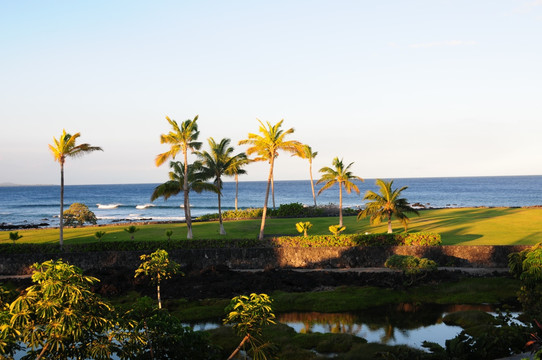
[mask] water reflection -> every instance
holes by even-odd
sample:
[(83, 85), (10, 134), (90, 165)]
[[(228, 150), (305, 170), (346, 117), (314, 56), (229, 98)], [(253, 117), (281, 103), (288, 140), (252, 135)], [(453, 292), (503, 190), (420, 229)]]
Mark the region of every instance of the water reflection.
[(297, 332), (304, 333), (320, 332), (325, 333), (343, 333), (350, 334), (365, 338), (370, 342), (376, 342), (390, 345), (403, 344), (419, 348), (424, 340), (435, 342), (444, 345), (445, 340), (455, 337), (462, 329), (457, 326), (448, 326), (442, 322), (442, 318), (447, 314), (452, 312), (470, 310), (479, 310), (488, 312), (495, 311), (491, 305), (454, 305), (450, 306), (428, 305), (417, 305), (409, 303), (403, 303), (389, 306), (374, 308), (367, 311), (352, 313), (286, 313), (278, 315), (278, 320), (294, 328)]
[[(302, 312), (282, 313), (277, 315), (278, 321), (291, 327), (300, 333), (341, 333), (350, 334), (364, 338), (368, 341), (391, 345), (397, 345), (402, 344), (421, 349), (421, 344), (425, 341), (434, 342), (444, 346), (446, 340), (453, 338), (463, 330), (457, 326), (449, 326), (443, 323), (442, 319), (447, 314), (459, 311), (478, 310), (492, 313), (497, 309), (493, 305), (445, 305), (401, 303), (393, 305), (373, 308), (362, 312), (334, 313)], [(220, 326), (219, 322), (207, 322), (193, 325), (195, 330), (209, 330)]]

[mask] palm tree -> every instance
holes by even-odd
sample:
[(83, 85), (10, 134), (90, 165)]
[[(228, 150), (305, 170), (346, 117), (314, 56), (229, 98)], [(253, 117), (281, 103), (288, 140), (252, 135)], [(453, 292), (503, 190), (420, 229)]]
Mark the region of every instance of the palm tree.
[(236, 188), (235, 197), (235, 210), (238, 210), (238, 192), (239, 194), (238, 187), (238, 176), (248, 172), (242, 168), (251, 162), (245, 153), (240, 153), (233, 157), (232, 160), (231, 165), (228, 170), (226, 174), (230, 176), (233, 175), (235, 179)]
[(312, 193), (315, 207), (317, 206), (315, 191), (312, 172), (312, 160), (317, 156), (318, 152), (313, 152), (311, 147), (308, 145), (304, 144), (295, 154), (297, 156), (301, 158), (306, 159), (309, 161), (309, 167), (311, 186)]
[(353, 162), (346, 166), (345, 167), (341, 158), (335, 157), (332, 162), (333, 168), (327, 167), (323, 167), (318, 171), (323, 174), (316, 184), (325, 183), (319, 191), (318, 195), (325, 190), (330, 188), (337, 183), (339, 184), (339, 227), (343, 227), (342, 204), (342, 193), (343, 185), (347, 193), (351, 193), (353, 189), (358, 194), (360, 193), (359, 188), (350, 180), (359, 180), (363, 182), (364, 180), (357, 176), (353, 175), (351, 171), (349, 170), (353, 163)]
[(239, 145), (247, 144), (251, 146), (247, 149), (247, 155), (258, 154), (252, 161), (268, 161), (270, 165), (268, 180), (265, 197), (259, 239), (263, 241), (265, 222), (270, 186), (273, 178), (274, 162), (279, 150), (286, 151), (292, 153), (296, 152), (301, 145), (301, 143), (295, 140), (285, 140), (286, 136), (294, 132), (293, 128), (285, 130), (280, 129), (284, 119), (272, 126), (268, 121), (266, 127), (258, 118), (260, 125), (259, 130), (260, 134), (248, 133), (248, 139), (239, 141)]
[(167, 115), (166, 119), (172, 127), (173, 130), (166, 134), (160, 134), (160, 142), (163, 144), (168, 144), (171, 146), (169, 151), (157, 155), (155, 160), (156, 166), (160, 166), (169, 158), (175, 159), (175, 156), (181, 151), (184, 157), (184, 181), (183, 185), (184, 197), (184, 203), (185, 219), (187, 226), (187, 238), (192, 240), (192, 225), (189, 201), (188, 174), (188, 159), (187, 161), (188, 150), (199, 150), (201, 146), (201, 142), (196, 141), (199, 135), (197, 123), (198, 115), (196, 115), (193, 120), (187, 119), (179, 126), (175, 120), (171, 120)]
[(381, 223), (382, 219), (387, 218), (388, 224), (388, 233), (392, 233), (392, 215), (399, 219), (404, 227), (405, 231), (407, 230), (409, 219), (406, 213), (412, 212), (419, 216), (419, 212), (415, 209), (411, 207), (405, 198), (399, 198), (401, 192), (409, 187), (405, 186), (399, 189), (392, 189), (393, 180), (387, 182), (378, 178), (375, 183), (380, 189), (380, 194), (368, 190), (364, 196), (364, 200), (369, 200), (364, 209), (358, 214), (357, 219), (359, 220), (369, 216), (371, 224), (377, 225)]
[(221, 177), (229, 172), (235, 157), (241, 155), (239, 154), (233, 156), (231, 155), (234, 150), (230, 145), (231, 139), (223, 138), (218, 144), (211, 136), (208, 141), (210, 152), (205, 151), (197, 153), (210, 176), (214, 177), (214, 184), (217, 188), (218, 202), (220, 236), (226, 234), (223, 223), (221, 208), (222, 184)]
[(64, 128), (58, 140), (53, 137), (54, 144), (49, 144), (49, 148), (53, 155), (55, 161), (59, 162), (61, 175), (60, 194), (60, 223), (59, 227), (60, 231), (60, 247), (63, 248), (63, 236), (64, 190), (64, 165), (67, 157), (78, 157), (90, 152), (97, 151), (103, 151), (101, 147), (92, 146), (86, 143), (76, 145), (77, 138), (81, 136), (80, 132), (72, 135), (68, 133), (67, 134)]
[[(210, 178), (208, 173), (200, 161), (196, 161), (187, 167), (180, 161), (171, 161), (169, 165), (172, 170), (169, 173), (169, 181), (159, 185), (155, 188), (151, 196), (150, 200), (153, 201), (162, 196), (166, 200), (170, 197), (178, 194), (185, 189), (185, 183), (186, 183), (189, 191), (194, 191), (199, 194), (203, 191), (208, 191), (217, 192), (217, 189), (215, 185), (206, 181)], [(184, 170), (186, 168), (188, 172), (187, 181), (185, 182)], [(187, 206), (186, 201), (183, 206)], [(187, 238), (192, 238), (192, 236), (188, 237), (188, 233)]]

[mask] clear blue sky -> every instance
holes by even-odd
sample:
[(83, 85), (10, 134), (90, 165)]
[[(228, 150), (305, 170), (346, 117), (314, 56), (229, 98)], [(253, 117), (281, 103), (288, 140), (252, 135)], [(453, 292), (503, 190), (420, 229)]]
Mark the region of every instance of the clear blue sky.
[[(153, 158), (168, 148), (159, 143), (159, 135), (170, 130), (164, 116), (181, 121), (199, 114), (200, 139), (230, 137), (234, 144), (259, 128), (256, 118), (275, 123), (284, 117), (286, 127), (295, 127), (294, 138), (312, 146), (319, 154), (314, 163), (315, 173), (337, 156), (354, 163), (354, 174), (366, 178), (508, 175), (542, 174), (542, 0), (352, 1), (0, 1), (0, 182), (59, 184), (59, 168), (46, 147), (63, 130), (82, 133), (80, 141), (103, 147), (104, 151), (66, 162), (66, 184), (164, 182), (167, 178), (167, 165), (156, 169)], [(279, 156), (275, 176), (279, 180), (308, 178), (308, 162), (285, 154)], [(242, 180), (266, 180), (267, 164), (251, 165)]]

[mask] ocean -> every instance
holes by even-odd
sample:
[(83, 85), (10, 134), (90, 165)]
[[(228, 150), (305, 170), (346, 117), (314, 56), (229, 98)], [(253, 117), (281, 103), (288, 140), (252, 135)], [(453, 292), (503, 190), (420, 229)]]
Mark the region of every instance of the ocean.
[[(394, 187), (409, 186), (402, 194), (411, 204), (418, 203), (434, 208), (453, 207), (517, 207), (542, 205), (542, 176), (496, 176), (490, 177), (403, 178), (394, 180)], [(84, 203), (96, 214), (99, 224), (128, 221), (176, 221), (184, 219), (183, 200), (182, 193), (165, 201), (161, 199), (151, 202), (150, 197), (157, 184), (116, 184), (112, 185), (65, 185), (65, 210), (74, 202)], [(17, 225), (46, 223), (50, 226), (58, 226), (60, 186), (0, 186), (0, 223)], [(281, 204), (296, 202), (308, 205), (313, 205), (310, 181), (275, 181), (275, 202), (277, 207)], [(266, 181), (245, 182), (241, 181), (239, 185), (239, 208), (254, 208), (263, 206), (266, 186)], [(191, 192), (190, 198), (193, 217), (217, 211), (217, 194), (208, 192), (199, 194)], [(363, 206), (363, 195), (368, 190), (378, 191), (374, 179), (368, 179), (363, 183), (358, 183), (361, 195), (344, 193), (343, 207), (356, 207)], [(224, 182), (222, 205), (224, 210), (234, 209), (235, 189), (235, 182)], [(321, 193), (317, 198), (318, 205), (339, 204), (339, 190), (336, 186)], [(271, 198), (268, 207), (272, 207)]]

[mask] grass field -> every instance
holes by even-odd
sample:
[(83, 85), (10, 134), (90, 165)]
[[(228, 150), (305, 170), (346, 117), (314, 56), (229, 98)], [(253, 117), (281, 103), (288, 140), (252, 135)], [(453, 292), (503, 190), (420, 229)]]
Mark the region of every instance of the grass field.
[[(443, 245), (516, 245), (520, 244), (531, 245), (542, 241), (542, 208), (462, 208), (460, 209), (437, 209), (420, 211), (420, 217), (413, 217), (409, 227), (409, 232), (435, 232), (441, 234)], [(209, 239), (228, 238), (233, 239), (256, 238), (259, 232), (260, 220), (225, 221), (226, 236), (218, 235), (218, 222), (197, 222), (193, 224), (194, 239)], [(267, 219), (265, 236), (298, 235), (294, 224), (299, 221), (310, 221), (313, 225), (308, 235), (329, 234), (328, 226), (338, 224), (338, 217), (326, 217), (322, 218), (298, 219)], [(128, 224), (121, 225), (91, 226), (80, 228), (64, 228), (64, 238), (66, 243), (81, 243), (95, 241), (94, 234), (98, 230), (107, 232), (102, 241), (130, 240), (130, 234), (124, 231)], [(134, 234), (135, 240), (166, 240), (165, 231), (169, 229), (173, 230), (172, 240), (182, 240), (186, 238), (186, 224), (154, 224), (138, 225), (139, 231)], [(18, 230), (19, 234), (24, 236), (17, 242), (22, 243), (53, 243), (58, 241), (58, 229), (38, 229), (36, 230)], [(345, 233), (377, 233), (386, 231), (386, 225), (371, 226), (367, 219), (358, 222), (355, 216), (344, 218)], [(10, 242), (9, 231), (1, 231), (0, 236), (0, 243)], [(399, 223), (393, 221), (394, 231), (404, 231)]]

